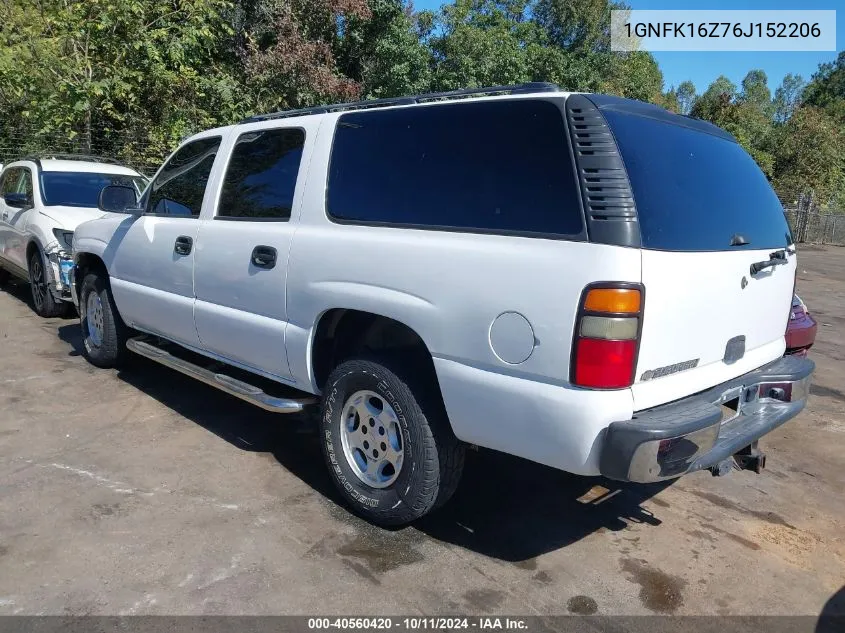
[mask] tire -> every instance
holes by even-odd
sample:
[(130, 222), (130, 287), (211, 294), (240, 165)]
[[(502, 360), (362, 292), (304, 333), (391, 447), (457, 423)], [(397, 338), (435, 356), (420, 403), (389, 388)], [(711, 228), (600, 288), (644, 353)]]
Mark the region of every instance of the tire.
[(40, 250), (36, 248), (29, 259), (28, 270), (34, 310), (40, 317), (49, 318), (63, 316), (67, 310), (67, 303), (55, 300), (48, 286), (48, 275), (44, 263), (44, 258)]
[[(349, 507), (356, 513), (372, 523), (383, 526), (400, 526), (416, 520), (448, 501), (458, 486), (464, 462), (464, 446), (453, 434), (434, 379), (421, 379), (430, 372), (417, 372), (414, 379), (402, 377), (393, 368), (401, 365), (381, 359), (354, 359), (343, 362), (331, 372), (323, 392), (320, 429), (323, 454), (332, 479)], [(367, 446), (367, 453), (383, 452), (380, 459), (365, 458), (367, 466), (373, 465), (365, 475), (361, 457), (368, 438), (377, 440)], [(373, 419), (362, 419), (361, 411)], [(401, 461), (397, 456), (397, 445), (401, 450)], [(370, 426), (366, 431), (360, 430), (361, 425)], [(400, 463), (400, 468), (391, 467), (394, 462)]]
[(84, 352), (89, 362), (98, 367), (105, 368), (118, 367), (125, 358), (127, 352), (125, 344), (130, 332), (116, 311), (107, 276), (97, 273), (87, 273), (84, 278), (80, 288), (80, 305), (79, 310)]
[(11, 276), (9, 272), (7, 270), (0, 268), (0, 286), (2, 286), (6, 285), (9, 281)]

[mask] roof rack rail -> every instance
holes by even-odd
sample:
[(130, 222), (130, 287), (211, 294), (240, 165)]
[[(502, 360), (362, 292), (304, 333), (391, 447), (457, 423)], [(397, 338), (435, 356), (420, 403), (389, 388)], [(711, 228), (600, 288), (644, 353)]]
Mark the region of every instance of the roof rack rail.
[(39, 162), (42, 160), (74, 160), (119, 165), (123, 164), (115, 158), (84, 154), (45, 152), (37, 155), (28, 155), (15, 160), (29, 160)]
[(530, 82), (522, 84), (463, 89), (451, 91), (390, 98), (384, 98), (326, 105), (317, 106), (252, 116), (240, 121), (241, 124), (257, 122), (283, 118), (352, 110), (368, 109), (465, 98), (479, 96), (499, 94), (523, 94), (547, 92), (559, 92), (559, 87), (555, 84), (543, 82)]

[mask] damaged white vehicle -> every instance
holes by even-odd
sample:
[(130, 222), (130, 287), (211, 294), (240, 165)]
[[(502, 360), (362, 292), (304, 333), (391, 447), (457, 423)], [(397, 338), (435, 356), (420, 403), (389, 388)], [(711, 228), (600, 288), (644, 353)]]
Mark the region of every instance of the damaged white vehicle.
[(48, 157), (29, 157), (6, 164), (0, 175), (0, 282), (12, 275), (30, 283), (35, 311), (42, 317), (61, 316), (71, 304), (68, 273), (71, 263), (73, 232), (80, 223), (99, 217), (104, 213), (98, 209), (98, 194), (107, 185), (131, 186), (140, 194), (147, 181), (141, 174), (110, 159), (77, 155), (52, 155)]

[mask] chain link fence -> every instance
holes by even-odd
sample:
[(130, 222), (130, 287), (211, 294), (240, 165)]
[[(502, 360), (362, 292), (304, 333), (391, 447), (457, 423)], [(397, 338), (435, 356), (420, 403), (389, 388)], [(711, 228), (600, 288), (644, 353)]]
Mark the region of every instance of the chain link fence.
[(795, 241), (801, 243), (828, 244), (845, 246), (845, 209), (836, 209), (831, 212), (823, 212), (815, 204), (812, 195), (802, 195), (794, 205), (785, 207), (785, 213), (792, 228)]
[[(83, 154), (111, 158), (131, 167), (148, 176), (152, 175), (170, 153), (178, 144), (178, 139), (167, 140), (163, 138), (151, 140), (139, 123), (128, 129), (116, 130), (100, 126), (93, 126), (89, 135), (76, 134), (54, 131), (46, 131), (29, 126), (0, 121), (0, 164), (5, 165), (14, 160), (29, 156), (47, 157), (51, 154)], [(195, 131), (200, 131), (203, 127), (198, 127)]]

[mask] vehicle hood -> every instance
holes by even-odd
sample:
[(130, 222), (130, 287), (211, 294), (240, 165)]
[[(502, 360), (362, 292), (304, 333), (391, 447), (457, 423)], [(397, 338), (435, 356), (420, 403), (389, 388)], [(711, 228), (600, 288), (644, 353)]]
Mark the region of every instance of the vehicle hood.
[(83, 207), (59, 206), (50, 206), (40, 209), (39, 213), (56, 223), (58, 228), (74, 231), (78, 225), (84, 222), (102, 217), (105, 213), (97, 208)]

